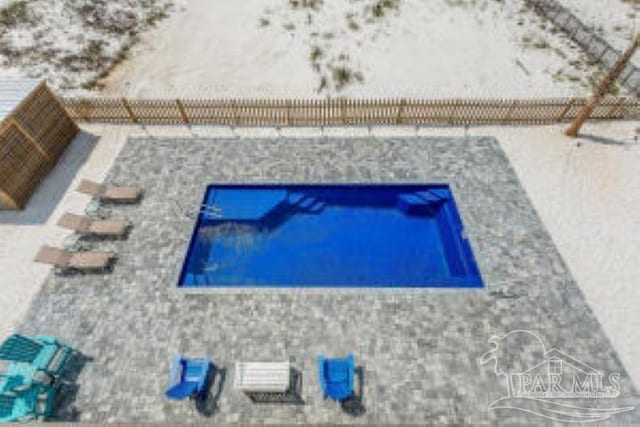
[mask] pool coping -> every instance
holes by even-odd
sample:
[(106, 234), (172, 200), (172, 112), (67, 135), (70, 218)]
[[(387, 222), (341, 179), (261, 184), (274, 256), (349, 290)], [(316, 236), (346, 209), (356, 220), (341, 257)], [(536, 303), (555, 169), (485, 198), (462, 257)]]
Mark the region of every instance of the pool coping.
[(178, 285), (197, 225), (199, 213), (191, 225), (192, 231), (182, 245), (182, 263), (171, 267), (170, 279), (170, 292), (174, 295), (199, 295), (214, 294), (239, 295), (252, 293), (275, 294), (325, 294), (329, 293), (350, 294), (355, 294), (375, 292), (385, 293), (402, 292), (415, 292), (413, 293), (440, 291), (446, 292), (467, 290), (472, 291), (486, 291), (489, 287), (483, 271), (482, 263), (477, 255), (477, 244), (472, 224), (467, 217), (465, 205), (458, 196), (462, 191), (454, 180), (441, 177), (409, 181), (377, 182), (356, 181), (342, 182), (314, 182), (266, 181), (258, 183), (249, 181), (219, 182), (210, 182), (206, 184), (206, 188), (217, 185), (258, 185), (262, 186), (277, 185), (281, 186), (292, 185), (333, 185), (337, 186), (344, 185), (364, 186), (377, 185), (397, 186), (408, 185), (448, 185), (451, 191), (464, 227), (465, 233), (475, 259), (478, 270), (483, 286), (478, 287), (418, 286), (413, 287), (399, 286), (338, 286), (316, 285), (294, 286), (271, 285), (255, 286), (245, 285), (194, 287), (182, 287)]

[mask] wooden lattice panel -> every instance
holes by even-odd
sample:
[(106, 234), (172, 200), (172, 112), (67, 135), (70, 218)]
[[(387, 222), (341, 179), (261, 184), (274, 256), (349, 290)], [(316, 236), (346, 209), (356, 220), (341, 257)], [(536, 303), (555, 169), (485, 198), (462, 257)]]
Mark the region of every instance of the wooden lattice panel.
[(8, 209), (23, 208), (26, 204), (34, 189), (50, 168), (50, 163), (34, 146), (27, 136), (22, 132), (16, 124), (12, 123), (0, 130), (0, 191), (4, 197), (0, 197), (0, 208)]
[(14, 112), (13, 116), (27, 134), (41, 146), (51, 160), (55, 161), (64, 151), (69, 143), (78, 131), (76, 124), (70, 118), (65, 110), (48, 88), (43, 84), (33, 91)]
[(78, 127), (55, 96), (44, 83), (36, 87), (13, 111), (0, 126), (0, 208), (10, 209), (23, 208), (40, 181), (53, 166), (78, 131)]

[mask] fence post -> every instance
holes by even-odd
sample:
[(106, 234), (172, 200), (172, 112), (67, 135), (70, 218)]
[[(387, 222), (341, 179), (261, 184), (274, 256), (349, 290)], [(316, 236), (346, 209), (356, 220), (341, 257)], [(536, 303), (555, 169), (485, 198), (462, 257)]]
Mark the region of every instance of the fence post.
[(291, 100), (287, 99), (286, 102), (286, 121), (288, 126), (291, 126), (292, 124), (291, 115), (291, 111), (292, 105)]
[(88, 111), (90, 111), (90, 105), (89, 101), (85, 99), (81, 101), (79, 105), (80, 109), (79, 116), (84, 120), (87, 122), (91, 122), (91, 119), (89, 115)]
[(181, 99), (176, 99), (176, 101), (175, 101), (181, 115), (183, 122), (188, 125), (190, 124), (190, 122), (187, 115), (183, 104), (180, 100)]
[(449, 112), (449, 118), (448, 122), (451, 126), (452, 125), (455, 123), (454, 118), (454, 114), (456, 111), (458, 106), (457, 104), (457, 100), (453, 100), (452, 103), (451, 108)]
[(342, 125), (346, 125), (347, 123), (347, 112), (345, 108), (346, 101), (344, 98), (340, 98), (340, 118), (342, 121)]
[(502, 124), (508, 124), (512, 114), (519, 103), (516, 99), (512, 103), (505, 116), (503, 119)]
[(232, 100), (231, 103), (233, 114), (234, 119), (235, 123), (235, 126), (239, 126), (239, 118), (237, 102), (236, 100)]
[(406, 102), (405, 98), (401, 99), (399, 104), (398, 109), (396, 120), (396, 124), (402, 124), (403, 120), (403, 116)]
[(138, 123), (138, 119), (137, 118), (133, 112), (126, 98), (122, 98), (121, 100), (124, 107), (128, 114), (130, 118), (134, 123)]

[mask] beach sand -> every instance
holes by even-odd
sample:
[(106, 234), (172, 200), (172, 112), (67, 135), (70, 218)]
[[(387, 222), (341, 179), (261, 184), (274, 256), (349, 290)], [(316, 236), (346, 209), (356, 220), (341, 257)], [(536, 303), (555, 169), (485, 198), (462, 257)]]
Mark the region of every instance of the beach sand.
[[(292, 9), (283, 1), (264, 0), (228, 1), (189, 0), (186, 7), (178, 7), (174, 15), (146, 34), (132, 52), (131, 59), (116, 68), (106, 80), (104, 94), (138, 97), (281, 97), (306, 98), (319, 96), (448, 98), (453, 97), (549, 97), (582, 95), (589, 92), (588, 77), (597, 69), (586, 65), (574, 70), (567, 64), (572, 61), (585, 62), (585, 58), (577, 46), (561, 34), (549, 34), (550, 25), (530, 11), (523, 9), (523, 2), (478, 1), (474, 7), (467, 2), (434, 1), (427, 4), (418, 0), (406, 0), (380, 18), (372, 18), (365, 5), (373, 2), (351, 2), (328, 0), (317, 10)], [(336, 69), (345, 69), (352, 74), (351, 79), (340, 91), (335, 88), (333, 74)], [(328, 81), (326, 89), (320, 89), (323, 76)], [(349, 21), (354, 21), (358, 29), (351, 29)]]

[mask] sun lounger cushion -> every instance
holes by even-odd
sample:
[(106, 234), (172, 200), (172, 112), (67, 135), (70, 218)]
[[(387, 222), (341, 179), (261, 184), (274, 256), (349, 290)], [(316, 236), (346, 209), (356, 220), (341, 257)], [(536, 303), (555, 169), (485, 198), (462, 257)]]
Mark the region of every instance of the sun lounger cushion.
[(113, 254), (109, 252), (97, 251), (93, 251), (89, 252), (80, 252), (72, 253), (69, 263), (69, 267), (80, 269), (98, 269), (106, 267), (113, 257)]
[(51, 264), (63, 268), (73, 268), (81, 270), (86, 270), (101, 269), (107, 267), (112, 259), (114, 258), (114, 254), (110, 252), (100, 251), (76, 252), (70, 252), (57, 248), (47, 246), (43, 246), (38, 253), (34, 260), (42, 263)]
[(102, 197), (110, 199), (121, 200), (134, 200), (139, 198), (141, 194), (141, 190), (139, 188), (131, 187), (108, 187), (105, 191)]
[(41, 247), (33, 261), (43, 263), (50, 264), (58, 266), (67, 266), (70, 258), (70, 253), (61, 249), (48, 246), (44, 245), (46, 246)]
[(103, 184), (99, 184), (89, 180), (82, 180), (80, 184), (77, 188), (77, 191), (86, 194), (102, 198), (116, 200), (136, 200), (140, 197), (142, 193), (141, 189), (134, 187), (124, 187), (108, 186)]
[(107, 236), (121, 236), (126, 232), (127, 224), (124, 220), (96, 220), (89, 225), (88, 232), (92, 234)]
[(100, 235), (107, 236), (121, 236), (126, 232), (127, 224), (125, 220), (109, 220), (93, 219), (84, 215), (78, 215), (70, 213), (67, 213), (62, 216), (58, 222), (59, 226), (75, 231), (79, 233)]

